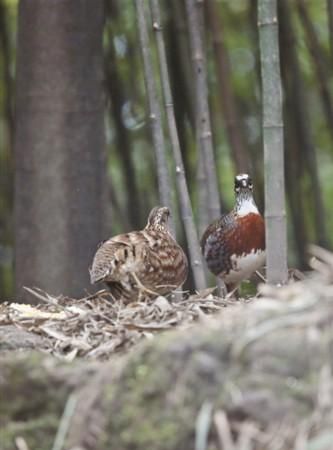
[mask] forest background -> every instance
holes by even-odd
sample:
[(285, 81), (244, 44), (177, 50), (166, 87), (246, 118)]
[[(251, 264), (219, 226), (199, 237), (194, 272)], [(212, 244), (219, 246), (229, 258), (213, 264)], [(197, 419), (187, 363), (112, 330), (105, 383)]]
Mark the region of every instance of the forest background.
[[(284, 98), (285, 157), (289, 255), (289, 266), (306, 268), (308, 242), (317, 243), (327, 248), (332, 248), (333, 211), (331, 207), (333, 191), (332, 176), (333, 103), (332, 94), (333, 40), (333, 3), (329, 0), (280, 0), (278, 4), (281, 69)], [(102, 76), (106, 146), (105, 165), (108, 174), (103, 183), (103, 203), (96, 203), (96, 211), (103, 210), (103, 226), (96, 238), (96, 242), (113, 234), (142, 227), (152, 206), (158, 204), (157, 173), (151, 135), (135, 6), (132, 0), (110, 0), (105, 2), (103, 21), (103, 72)], [(256, 0), (208, 1), (202, 2), (204, 12), (204, 34), (210, 113), (221, 208), (225, 212), (233, 206), (233, 177), (238, 172), (249, 171), (254, 179), (256, 199), (260, 210), (264, 212), (264, 170), (261, 117), (261, 88), (257, 8)], [(15, 249), (14, 201), (15, 177), (14, 143), (16, 130), (15, 113), (15, 93), (21, 80), (16, 80), (18, 1), (2, 0), (0, 4), (0, 298), (5, 299), (14, 295), (15, 281), (14, 261)], [(205, 193), (197, 143), (194, 94), (195, 90), (185, 1), (177, 0), (161, 2), (164, 35), (179, 139), (195, 217), (199, 235), (207, 223), (207, 200), (200, 194)], [(174, 220), (177, 225), (178, 240), (186, 246), (180, 219), (171, 158), (167, 161), (173, 181), (171, 187)], [(154, 76), (159, 81), (159, 67), (154, 39), (151, 35)], [(46, 52), (53, 41), (46, 39), (39, 45)], [(44, 254), (47, 250), (34, 241), (31, 245)], [(37, 14), (41, 1), (31, 0)], [(45, 171), (45, 161), (40, 160), (40, 172)], [(57, 169), (50, 163), (49, 171), (56, 173)], [(25, 152), (28, 159), (30, 149), (28, 144)], [(46, 182), (43, 196), (47, 194), (48, 187)], [(166, 146), (170, 149), (170, 142), (166, 136)], [(21, 223), (16, 215), (16, 228)], [(48, 224), (41, 223), (40, 227), (48, 228)], [(24, 47), (29, 50), (29, 38)], [(156, 82), (161, 96), (161, 84)], [(48, 267), (53, 267), (51, 258)], [(64, 133), (68, 130), (64, 122)]]

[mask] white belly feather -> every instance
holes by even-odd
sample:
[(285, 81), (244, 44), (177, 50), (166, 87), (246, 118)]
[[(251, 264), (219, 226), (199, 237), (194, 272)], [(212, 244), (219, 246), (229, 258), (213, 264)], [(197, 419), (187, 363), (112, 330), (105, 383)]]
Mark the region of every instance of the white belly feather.
[(264, 265), (265, 261), (265, 251), (259, 250), (254, 250), (249, 254), (240, 256), (236, 256), (235, 254), (231, 256), (232, 268), (228, 274), (221, 274), (224, 280), (228, 283), (239, 283), (243, 280), (248, 278), (257, 270)]

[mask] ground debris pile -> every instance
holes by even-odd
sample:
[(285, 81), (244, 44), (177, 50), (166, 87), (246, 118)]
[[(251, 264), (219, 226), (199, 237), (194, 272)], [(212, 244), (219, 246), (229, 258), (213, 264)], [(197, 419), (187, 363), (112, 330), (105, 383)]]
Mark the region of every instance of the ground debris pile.
[[(0, 428), (2, 450), (12, 450), (19, 437), (26, 445), (15, 448), (41, 449), (60, 448), (64, 450), (189, 450), (333, 450), (333, 254), (316, 248), (316, 258), (311, 264), (316, 270), (304, 280), (280, 288), (264, 285), (260, 288), (261, 297), (249, 302), (235, 302), (233, 307), (223, 308), (214, 297), (197, 298), (194, 305), (190, 307), (192, 301), (171, 305), (175, 313), (165, 311), (162, 322), (153, 313), (149, 321), (140, 316), (140, 308), (155, 309), (157, 304), (130, 306), (137, 314), (122, 320), (122, 326), (131, 332), (156, 334), (160, 330), (150, 324), (164, 323), (173, 328), (175, 322), (166, 323), (185, 309), (184, 317), (176, 323), (177, 329), (144, 341), (121, 356), (114, 357), (107, 361), (98, 361), (76, 358), (70, 363), (39, 352), (6, 352), (0, 355)], [(94, 314), (106, 313), (111, 325), (126, 309), (119, 307), (117, 314), (104, 310), (103, 301), (98, 302), (100, 309), (88, 305), (96, 300), (89, 298), (82, 303)], [(62, 315), (60, 299), (57, 304), (40, 310), (42, 315), (50, 311)], [(206, 310), (202, 305), (197, 313), (195, 306), (212, 301), (213, 308)], [(129, 327), (130, 321), (140, 325), (149, 323), (151, 328)], [(89, 351), (78, 350), (78, 354), (89, 355)], [(42, 325), (49, 324), (45, 317), (40, 319)], [(81, 329), (92, 326), (87, 320)], [(67, 306), (81, 307), (79, 302)], [(213, 314), (217, 305), (221, 313)]]
[(198, 319), (217, 312), (229, 304), (234, 304), (233, 300), (217, 298), (213, 294), (214, 289), (208, 289), (200, 294), (189, 296), (184, 300), (170, 299), (161, 296), (152, 301), (142, 301), (126, 305), (119, 301), (113, 301), (108, 291), (102, 291), (79, 300), (66, 297), (55, 297), (36, 289), (29, 289), (30, 293), (38, 298), (40, 305), (34, 305), (15, 303), (7, 303), (0, 305), (0, 326), (12, 325), (19, 329), (43, 338), (43, 345), (38, 344), (43, 350), (70, 361), (78, 356), (96, 359), (106, 359), (116, 352), (125, 352), (135, 344), (145, 338), (152, 338), (156, 333), (176, 327), (187, 327)]

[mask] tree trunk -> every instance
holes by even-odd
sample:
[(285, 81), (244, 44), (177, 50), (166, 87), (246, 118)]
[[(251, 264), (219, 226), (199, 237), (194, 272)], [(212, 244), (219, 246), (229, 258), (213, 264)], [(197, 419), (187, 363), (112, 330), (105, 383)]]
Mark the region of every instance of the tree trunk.
[(38, 286), (54, 294), (77, 296), (89, 285), (88, 268), (97, 244), (100, 239), (103, 213), (102, 201), (103, 181), (105, 168), (104, 147), (104, 112), (102, 84), (102, 37), (104, 14), (102, 1), (78, 0), (74, 2), (70, 0), (21, 0), (19, 9), (16, 101), (16, 134), (15, 139), (16, 177), (15, 181), (16, 287), (19, 298), (23, 295), (22, 286)]

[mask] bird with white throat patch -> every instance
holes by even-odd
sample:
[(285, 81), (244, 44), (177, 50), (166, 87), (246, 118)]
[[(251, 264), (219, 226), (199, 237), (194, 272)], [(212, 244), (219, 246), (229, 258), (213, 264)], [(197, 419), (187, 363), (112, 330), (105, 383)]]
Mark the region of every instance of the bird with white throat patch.
[(215, 275), (223, 280), (229, 292), (238, 287), (242, 281), (248, 278), (265, 263), (265, 230), (264, 221), (258, 209), (253, 196), (253, 184), (249, 174), (240, 174), (235, 177), (234, 188), (236, 199), (234, 207), (231, 212), (223, 216), (208, 226), (201, 239), (201, 248), (209, 270)]

